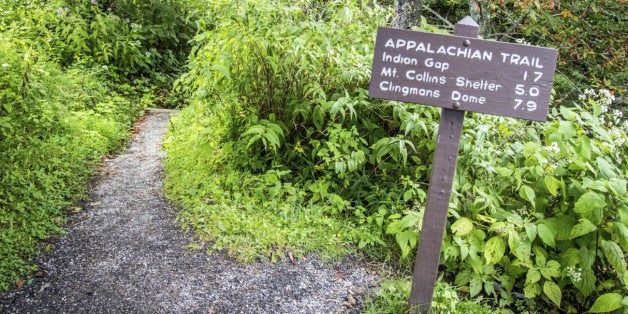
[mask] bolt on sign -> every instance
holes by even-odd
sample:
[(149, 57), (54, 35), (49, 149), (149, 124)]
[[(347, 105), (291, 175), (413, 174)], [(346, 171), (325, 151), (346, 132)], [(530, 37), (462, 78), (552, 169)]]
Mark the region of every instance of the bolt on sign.
[(532, 120), (543, 121), (547, 119), (551, 90), (558, 52), (554, 49), (477, 39), (479, 25), (468, 16), (456, 23), (455, 36), (434, 34), (400, 29), (380, 27), (377, 33), (369, 92), (371, 97), (443, 107), (440, 122), (420, 240), (417, 251), (409, 307), (412, 312), (419, 311), (426, 313), (430, 308), (436, 280), (443, 237), (465, 111), (469, 111)]

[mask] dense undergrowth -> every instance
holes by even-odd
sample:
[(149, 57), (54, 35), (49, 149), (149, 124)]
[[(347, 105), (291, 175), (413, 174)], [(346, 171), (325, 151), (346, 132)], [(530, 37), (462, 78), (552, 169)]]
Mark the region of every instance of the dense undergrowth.
[[(391, 24), (393, 10), (370, 1), (273, 0), (47, 1), (0, 0), (0, 291), (23, 283), (40, 240), (62, 231), (60, 225), (73, 203), (84, 194), (86, 183), (101, 155), (121, 149), (132, 122), (149, 105), (175, 106), (179, 101), (187, 105), (172, 121), (165, 144), (168, 151), (166, 187), (169, 197), (183, 206), (178, 219), (216, 250), (225, 250), (241, 260), (274, 260), (315, 252), (331, 258), (358, 253), (408, 270), (420, 233), (439, 114), (436, 108), (368, 98), (367, 91), (376, 26)], [(628, 250), (627, 123), (613, 96), (625, 94), (625, 51), (616, 47), (625, 35), (625, 22), (613, 10), (625, 1), (562, 2), (510, 1), (492, 3), (491, 39), (528, 41), (562, 49), (548, 122), (541, 123), (467, 113), (441, 259), (443, 279), (439, 281), (433, 307), (439, 312), (485, 312), (499, 310), (521, 312), (620, 312), (628, 307), (626, 257)], [(373, 295), (365, 312), (402, 312), (407, 304), (409, 281), (404, 276), (385, 282), (377, 295)], [(429, 21), (459, 18), (464, 0), (424, 1), (443, 15)], [(187, 72), (179, 78), (171, 95), (168, 89), (188, 55)], [(447, 33), (447, 27), (422, 23), (423, 31)]]
[(2, 0), (0, 4), (0, 267), (0, 291), (24, 284), (29, 273), (37, 267), (30, 260), (42, 248), (41, 241), (62, 231), (62, 224), (72, 207), (86, 192), (88, 178), (94, 173), (102, 155), (120, 150), (129, 135), (132, 123), (148, 105), (154, 106), (166, 97), (159, 94), (170, 85), (190, 49), (186, 42), (195, 33), (195, 25), (187, 20), (193, 10), (192, 6), (185, 8), (181, 1), (62, 1), (24, 1)]
[[(368, 1), (246, 1), (208, 0), (209, 16), (202, 19), (187, 73), (182, 76), (174, 89), (186, 97), (189, 105), (173, 120), (165, 143), (168, 153), (166, 186), (170, 197), (184, 206), (179, 219), (216, 250), (225, 250), (243, 260), (273, 260), (315, 252), (332, 257), (356, 251), (406, 268), (411, 262), (420, 231), (439, 116), (438, 110), (424, 106), (371, 99), (367, 96), (375, 29), (391, 22), (391, 10)], [(441, 311), (488, 311), (487, 303), (504, 310), (527, 311), (604, 312), (625, 309), (628, 278), (625, 254), (628, 250), (627, 123), (613, 105), (614, 96), (609, 90), (568, 87), (568, 93), (578, 92), (579, 97), (562, 97), (568, 75), (561, 75), (551, 108), (549, 122), (541, 123), (468, 113), (465, 125), (441, 261), (443, 272), (449, 283), (440, 283), (443, 292), (434, 300)], [(395, 311), (394, 304), (406, 304), (407, 279), (389, 283), (373, 301), (368, 311)], [(446, 301), (472, 297), (460, 307)], [(445, 32), (424, 23), (424, 31)]]

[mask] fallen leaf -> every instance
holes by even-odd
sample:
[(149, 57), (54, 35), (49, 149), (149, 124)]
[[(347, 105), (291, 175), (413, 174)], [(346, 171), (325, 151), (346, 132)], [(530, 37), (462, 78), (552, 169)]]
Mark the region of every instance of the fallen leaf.
[(352, 294), (348, 294), (347, 299), (345, 303), (345, 306), (350, 309), (354, 307), (357, 303), (357, 302), (353, 296)]
[(42, 285), (39, 291), (40, 292), (41, 292), (46, 289), (50, 287), (51, 286), (50, 283), (45, 283), (47, 284)]
[(17, 282), (17, 288), (20, 289), (24, 286), (24, 282), (22, 278), (20, 277), (18, 277)]
[(296, 265), (296, 262), (293, 256), (293, 255), (289, 250), (287, 253), (290, 261), (291, 261), (292, 264)]
[(55, 223), (58, 224), (61, 222), (61, 217), (56, 217), (54, 220)]

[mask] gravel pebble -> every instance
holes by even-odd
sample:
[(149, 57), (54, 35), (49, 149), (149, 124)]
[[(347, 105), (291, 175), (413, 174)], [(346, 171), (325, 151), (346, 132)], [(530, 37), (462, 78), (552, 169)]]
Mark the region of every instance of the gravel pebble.
[(363, 261), (352, 259), (334, 262), (323, 262), (314, 255), (294, 262), (241, 264), (220, 252), (208, 254), (183, 248), (195, 239), (182, 231), (174, 221), (176, 208), (162, 196), (163, 172), (161, 160), (166, 153), (160, 149), (171, 111), (158, 110), (149, 114), (138, 125), (140, 130), (126, 154), (104, 160), (105, 166), (101, 174), (96, 177), (90, 189), (91, 197), (67, 225), (68, 234), (53, 238), (53, 250), (38, 257), (36, 261), (41, 270), (33, 275), (32, 282), (16, 291), (0, 293), (0, 313), (106, 313), (110, 312), (205, 313), (310, 313), (357, 312), (364, 299), (364, 294), (373, 288), (379, 280), (377, 275), (367, 270)]

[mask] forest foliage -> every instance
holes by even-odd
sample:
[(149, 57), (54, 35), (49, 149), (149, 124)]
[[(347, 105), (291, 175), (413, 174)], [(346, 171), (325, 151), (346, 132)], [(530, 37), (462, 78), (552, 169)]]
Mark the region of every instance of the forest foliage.
[[(103, 154), (121, 149), (133, 121), (148, 105), (183, 106), (181, 113), (173, 118), (166, 141), (167, 195), (181, 206), (179, 221), (215, 250), (222, 250), (242, 260), (278, 260), (316, 252), (328, 258), (357, 253), (404, 269), (410, 266), (418, 242), (440, 110), (431, 107), (369, 98), (367, 92), (376, 28), (393, 23), (392, 1), (284, 0), (34, 1), (0, 0), (0, 256), (0, 290), (18, 286), (34, 267), (30, 259), (39, 249), (38, 242), (60, 231), (64, 216), (79, 208), (72, 204), (85, 193), (87, 180)], [(477, 114), (466, 114), (441, 260), (442, 274), (432, 306), (440, 312), (489, 311), (489, 306), (507, 311), (612, 312), (628, 309), (626, 255), (628, 251), (627, 131), (625, 95), (626, 81), (626, 20), (619, 15), (626, 0), (564, 1), (504, 0), (487, 2), (490, 12), (485, 38), (559, 48), (560, 53), (548, 121), (541, 123)], [(425, 0), (421, 31), (451, 33), (451, 25), (468, 13), (468, 0)], [(407, 303), (407, 278), (385, 281), (366, 312), (401, 312)], [(183, 70), (170, 92), (169, 87)]]
[(120, 150), (129, 136), (132, 121), (143, 113), (145, 106), (158, 102), (159, 92), (168, 89), (191, 48), (186, 42), (195, 34), (195, 24), (184, 18), (192, 16), (192, 7), (186, 15), (179, 1), (153, 1), (144, 3), (136, 1), (37, 1), (1, 0), (0, 5), (0, 255), (0, 291), (24, 284), (28, 273), (36, 268), (29, 259), (42, 248), (41, 241), (62, 231), (62, 224), (69, 213), (80, 210), (75, 204), (86, 192), (88, 178), (93, 174), (102, 155)]
[[(365, 1), (243, 1), (209, 0), (209, 14), (195, 39), (195, 47), (189, 61), (189, 69), (174, 86), (177, 91), (188, 96), (189, 104), (172, 122), (166, 146), (168, 152), (166, 185), (170, 197), (184, 206), (179, 219), (215, 250), (223, 249), (244, 260), (282, 258), (288, 254), (301, 255), (315, 250), (331, 257), (357, 250), (375, 259), (392, 260), (406, 266), (411, 262), (420, 232), (439, 115), (438, 110), (424, 106), (368, 98), (367, 93), (376, 26), (392, 24), (392, 9)], [(465, 122), (441, 261), (445, 278), (451, 278), (458, 294), (512, 310), (612, 311), (626, 306), (627, 273), (625, 252), (628, 248), (627, 149), (627, 125), (617, 100), (623, 73), (609, 73), (601, 60), (586, 58), (586, 72), (572, 57), (581, 46), (560, 46), (565, 37), (542, 28), (557, 27), (561, 12), (535, 1), (506, 1), (495, 4), (492, 22), (511, 32), (501, 40), (534, 42), (563, 50), (547, 123), (540, 123), (471, 113)], [(448, 27), (436, 27), (423, 21), (422, 31), (446, 33)]]

